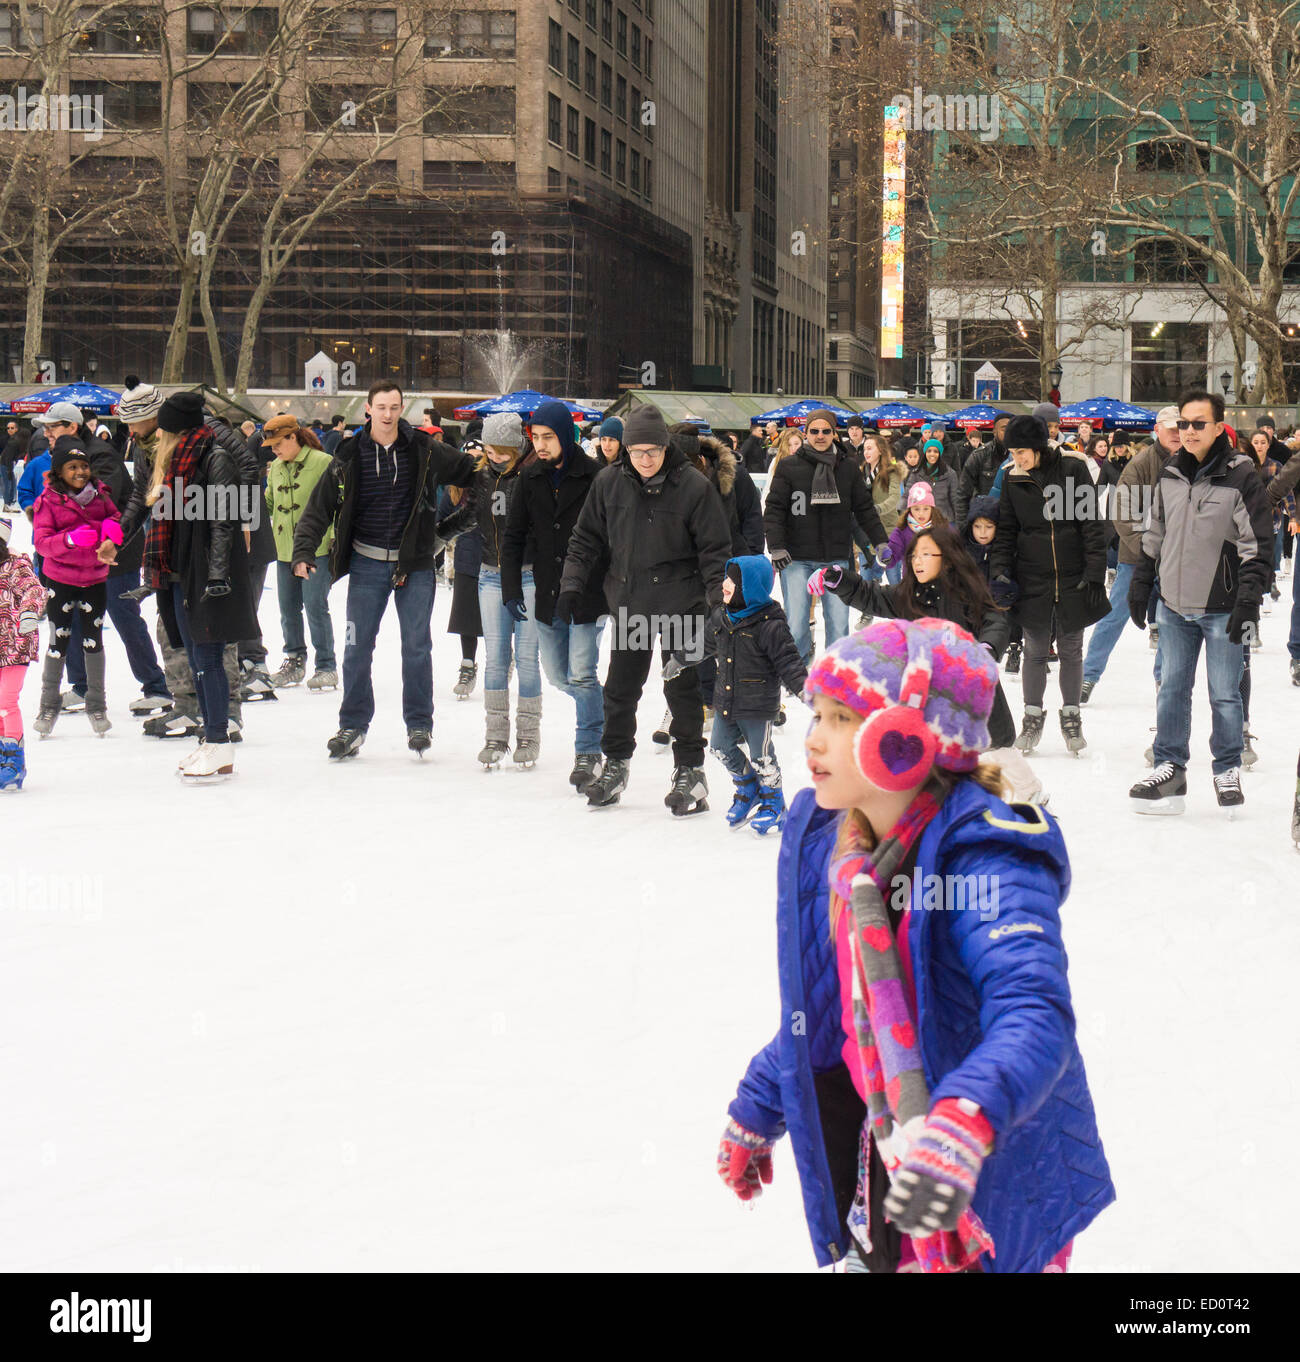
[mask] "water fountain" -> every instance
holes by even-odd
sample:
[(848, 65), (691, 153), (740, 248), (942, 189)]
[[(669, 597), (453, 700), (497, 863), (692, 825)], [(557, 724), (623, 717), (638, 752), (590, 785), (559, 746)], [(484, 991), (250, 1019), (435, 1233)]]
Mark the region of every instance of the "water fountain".
[(486, 368), (496, 394), (506, 394), (522, 386), (526, 367), (539, 351), (539, 347), (533, 343), (521, 341), (506, 327), (502, 271), (499, 263), (496, 270), (498, 310), (498, 328), (494, 331), (467, 338), (472, 352)]

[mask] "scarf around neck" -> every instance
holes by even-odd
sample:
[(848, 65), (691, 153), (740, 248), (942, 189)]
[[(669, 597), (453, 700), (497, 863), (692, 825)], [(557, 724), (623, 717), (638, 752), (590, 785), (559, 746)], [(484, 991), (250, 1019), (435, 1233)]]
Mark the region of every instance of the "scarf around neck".
[(811, 505), (839, 505), (841, 500), (836, 484), (833, 471), (836, 461), (836, 450), (834, 445), (824, 452), (815, 450), (808, 443), (801, 448), (800, 453), (806, 453), (815, 466), (811, 494)]
[[(173, 453), (162, 486), (173, 489), (171, 500), (172, 514), (149, 514), (143, 553), (144, 582), (154, 590), (162, 589), (175, 568), (171, 558), (172, 533), (178, 511), (174, 489), (178, 482), (187, 485), (192, 481), (202, 452), (206, 447), (205, 441), (210, 440), (211, 432), (205, 425), (183, 433)], [(158, 510), (160, 504), (156, 501), (152, 510)]]
[[(932, 781), (924, 786), (887, 837), (871, 852), (856, 846), (833, 862), (830, 875), (834, 920), (850, 908), (849, 933), (855, 1034), (867, 1101), (860, 1158), (859, 1189), (849, 1216), (849, 1230), (870, 1252), (870, 1210), (867, 1165), (872, 1140), (891, 1181), (927, 1121), (930, 1102), (919, 1041), (917, 1019), (913, 1016), (887, 906), (897, 873), (942, 805), (945, 791)], [(973, 1209), (965, 1210), (954, 1229), (911, 1239), (922, 1272), (954, 1272), (968, 1269), (983, 1252), (993, 1253), (993, 1242)]]

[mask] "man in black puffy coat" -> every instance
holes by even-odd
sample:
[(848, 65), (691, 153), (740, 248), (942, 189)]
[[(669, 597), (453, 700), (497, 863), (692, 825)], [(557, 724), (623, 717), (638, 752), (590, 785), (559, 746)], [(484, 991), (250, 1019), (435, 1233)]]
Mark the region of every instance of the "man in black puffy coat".
[[(813, 411), (806, 423), (807, 440), (797, 452), (780, 460), (771, 468), (764, 517), (767, 543), (774, 568), (780, 573), (786, 612), (795, 642), (806, 664), (812, 660), (813, 648), (806, 585), (816, 570), (836, 564), (850, 568), (854, 542), (874, 553), (884, 548), (887, 538), (856, 457), (842, 448), (835, 439), (835, 416), (827, 410)], [(826, 646), (848, 634), (849, 611), (832, 595), (822, 597)]]
[(999, 469), (1006, 462), (1007, 452), (1004, 438), (1011, 416), (1000, 412), (995, 419), (992, 440), (983, 443), (972, 451), (963, 463), (956, 496), (956, 525), (965, 524), (972, 497), (990, 494)]
[(652, 663), (655, 637), (662, 638), (664, 659), (680, 650), (692, 664), (665, 685), (675, 765), (672, 788), (665, 802), (676, 816), (705, 810), (703, 707), (696, 664), (702, 658), (705, 611), (721, 603), (721, 585), (732, 542), (720, 499), (710, 483), (671, 442), (662, 414), (654, 406), (641, 406), (626, 417), (624, 439), (629, 457), (603, 469), (596, 477), (570, 540), (555, 611), (556, 618), (570, 623), (599, 566), (606, 562), (605, 599), (613, 617), (612, 649), (604, 690), (603, 774), (588, 790), (589, 805), (599, 808), (616, 802), (627, 783), (628, 769), (635, 746), (636, 709)]

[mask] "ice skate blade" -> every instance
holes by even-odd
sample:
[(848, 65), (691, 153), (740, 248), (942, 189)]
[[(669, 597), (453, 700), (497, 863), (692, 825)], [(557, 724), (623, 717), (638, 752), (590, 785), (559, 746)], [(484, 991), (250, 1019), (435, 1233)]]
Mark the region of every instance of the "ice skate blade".
[(1185, 808), (1185, 796), (1169, 796), (1158, 800), (1130, 799), (1131, 804), (1135, 812), (1146, 815), (1165, 816), (1172, 816), (1184, 814)]
[(673, 816), (677, 818), (689, 817), (699, 813), (707, 812), (709, 808), (708, 800), (702, 800), (693, 807), (680, 810), (678, 809), (669, 809)]
[(600, 803), (592, 803), (589, 801), (587, 806), (590, 811), (603, 811), (615, 808), (619, 805), (620, 797), (616, 797), (608, 801)]
[(178, 777), (184, 784), (195, 786), (221, 783), (232, 778), (234, 774), (233, 768), (228, 768), (209, 775), (192, 775), (178, 769), (176, 773)]
[(516, 769), (523, 770), (530, 770), (534, 768), (537, 762), (533, 761), (520, 761), (516, 760), (515, 765)]

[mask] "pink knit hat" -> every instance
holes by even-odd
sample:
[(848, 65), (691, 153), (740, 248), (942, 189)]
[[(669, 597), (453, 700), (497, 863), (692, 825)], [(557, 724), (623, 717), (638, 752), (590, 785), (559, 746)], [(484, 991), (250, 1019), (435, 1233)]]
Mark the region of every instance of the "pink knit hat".
[(913, 486), (908, 495), (907, 504), (908, 509), (918, 505), (936, 506), (933, 490), (929, 483), (919, 482)]

